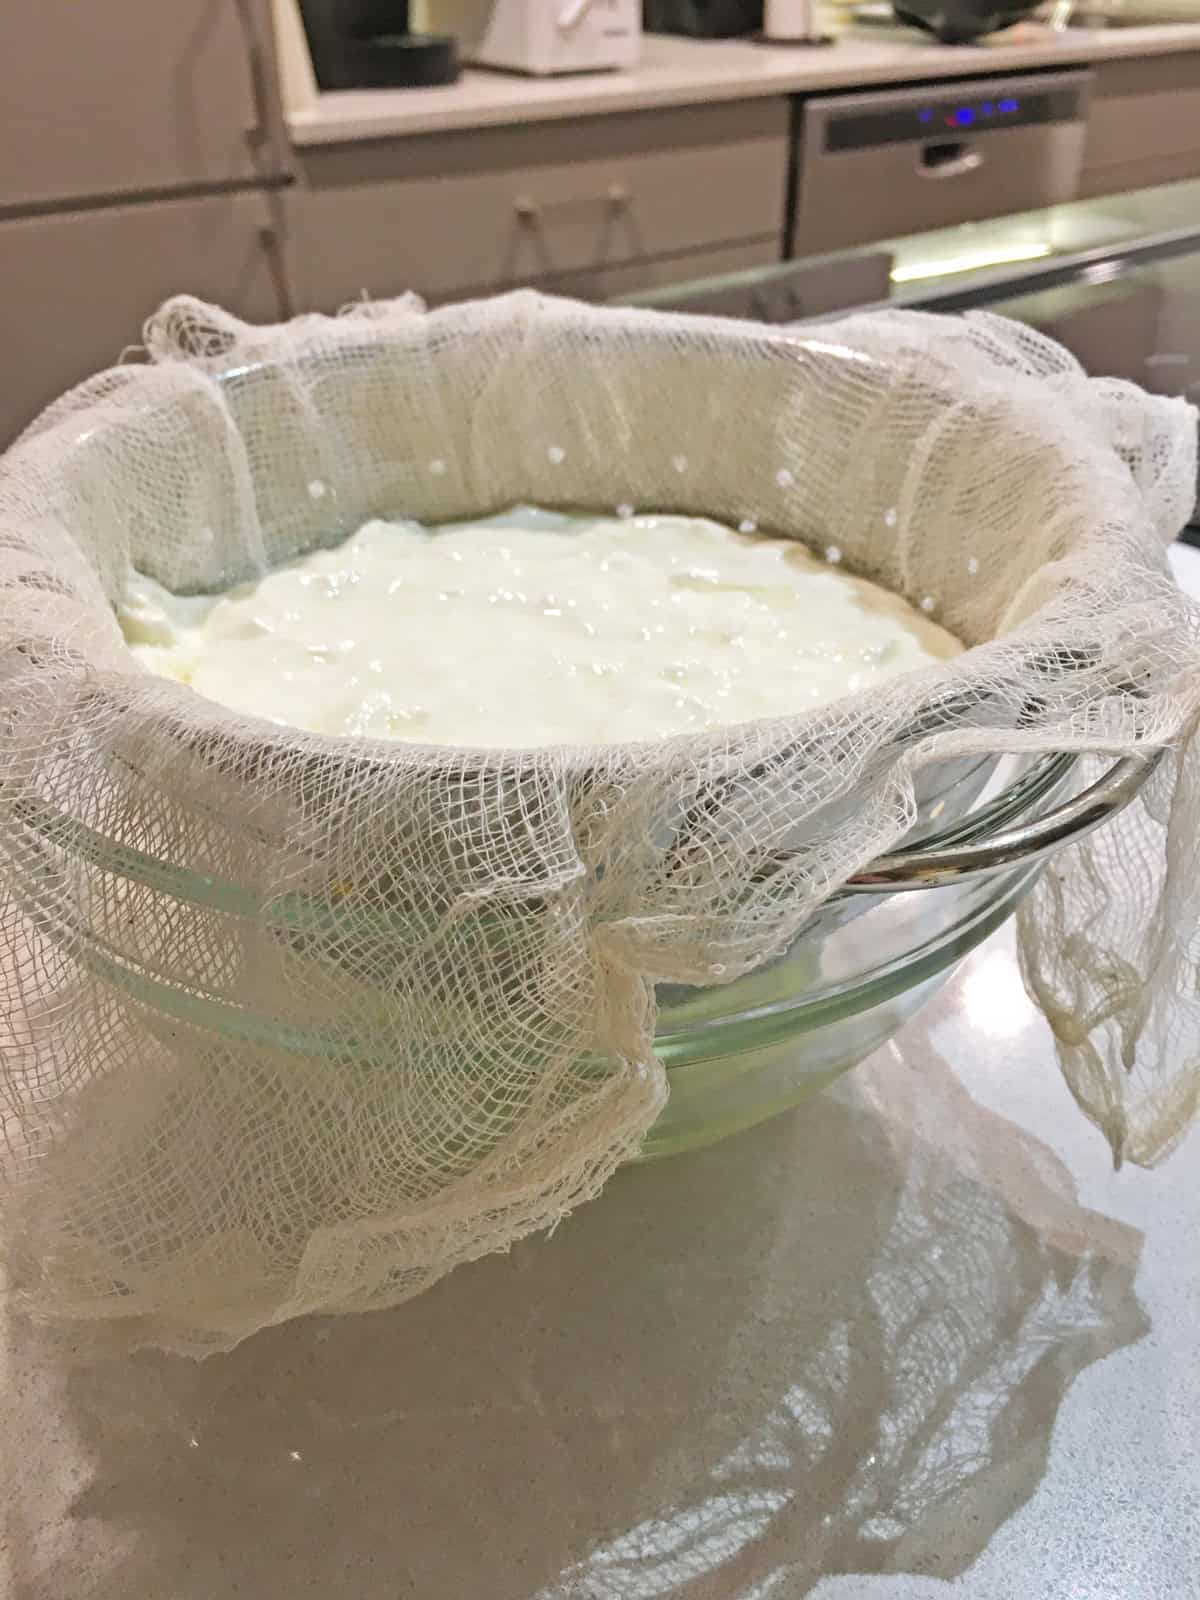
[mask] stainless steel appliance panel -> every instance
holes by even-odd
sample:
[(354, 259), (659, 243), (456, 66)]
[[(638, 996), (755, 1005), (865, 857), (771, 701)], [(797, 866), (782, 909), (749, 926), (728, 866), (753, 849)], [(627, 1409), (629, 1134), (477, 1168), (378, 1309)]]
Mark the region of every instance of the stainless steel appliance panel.
[(788, 255), (801, 256), (1070, 201), (1077, 195), (1083, 159), (1091, 72), (1084, 70), (977, 80), (916, 88), (810, 98), (801, 104), (795, 185)]

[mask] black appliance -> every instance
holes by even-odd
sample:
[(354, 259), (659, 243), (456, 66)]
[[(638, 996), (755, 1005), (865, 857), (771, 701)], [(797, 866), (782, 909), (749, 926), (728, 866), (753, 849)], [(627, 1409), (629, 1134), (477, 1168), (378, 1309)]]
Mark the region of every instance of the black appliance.
[(983, 36), (1005, 29), (1030, 16), (1038, 9), (1041, 0), (893, 0), (893, 8), (898, 19), (930, 33), (942, 43), (950, 45), (971, 43)]
[(760, 32), (763, 26), (764, 14), (763, 0), (643, 0), (643, 21), (647, 31), (709, 38), (732, 37)]
[(318, 86), (323, 91), (357, 88), (435, 86), (454, 82), (460, 73), (455, 40), (442, 36), (417, 34), (410, 31), (409, 0), (300, 0), (300, 9)]

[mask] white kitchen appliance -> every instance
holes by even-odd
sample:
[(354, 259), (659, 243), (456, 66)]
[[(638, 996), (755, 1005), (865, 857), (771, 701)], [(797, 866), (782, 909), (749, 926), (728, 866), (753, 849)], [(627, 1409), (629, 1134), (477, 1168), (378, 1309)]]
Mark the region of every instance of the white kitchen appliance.
[(477, 64), (540, 76), (632, 67), (638, 60), (642, 28), (640, 0), (424, 0), (425, 27), (458, 37), (462, 58)]
[(764, 8), (763, 37), (770, 41), (796, 43), (805, 43), (813, 40), (819, 31), (816, 25), (816, 0), (765, 0)]

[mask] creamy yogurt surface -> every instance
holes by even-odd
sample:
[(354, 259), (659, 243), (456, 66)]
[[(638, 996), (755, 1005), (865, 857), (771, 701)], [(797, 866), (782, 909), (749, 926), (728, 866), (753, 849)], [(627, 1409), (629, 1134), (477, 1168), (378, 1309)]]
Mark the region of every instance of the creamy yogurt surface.
[(414, 522), (370, 521), (338, 547), (318, 550), (218, 596), (177, 597), (143, 574), (132, 572), (118, 615), (129, 648), (144, 665), (236, 710), (312, 731), (436, 744), (494, 747), (613, 742), (666, 737), (763, 717), (797, 713), (959, 652), (961, 643), (906, 601), (809, 554), (796, 542), (734, 531), (710, 520), (669, 515), (620, 517), (570, 516), (522, 507), (484, 520), (429, 528)]

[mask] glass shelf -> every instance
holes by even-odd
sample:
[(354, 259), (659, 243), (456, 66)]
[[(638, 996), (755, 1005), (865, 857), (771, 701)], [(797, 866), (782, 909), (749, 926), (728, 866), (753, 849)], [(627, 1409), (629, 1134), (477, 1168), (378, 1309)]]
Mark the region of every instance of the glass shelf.
[(648, 290), (623, 298), (622, 303), (787, 321), (836, 314), (865, 305), (889, 304), (951, 310), (986, 304), (1004, 296), (1097, 277), (1112, 278), (1143, 263), (1200, 251), (1200, 180), (1191, 180), (894, 238), (832, 255), (801, 257), (765, 267)]
[(948, 312), (985, 308), (1035, 327), (1065, 344), (1091, 374), (1126, 378), (1152, 391), (1200, 402), (1200, 179), (897, 239), (832, 256), (798, 260), (631, 297), (634, 303), (791, 323), (821, 321), (850, 311), (892, 306)]

